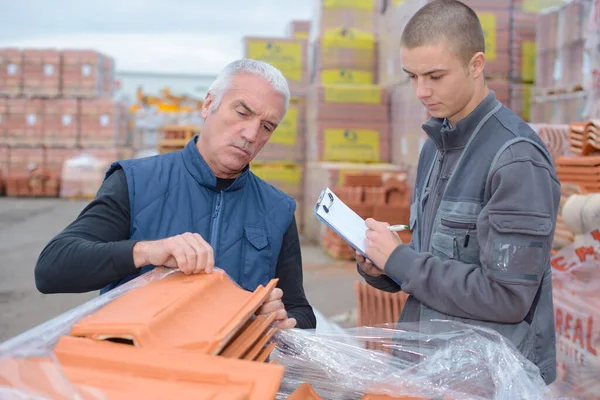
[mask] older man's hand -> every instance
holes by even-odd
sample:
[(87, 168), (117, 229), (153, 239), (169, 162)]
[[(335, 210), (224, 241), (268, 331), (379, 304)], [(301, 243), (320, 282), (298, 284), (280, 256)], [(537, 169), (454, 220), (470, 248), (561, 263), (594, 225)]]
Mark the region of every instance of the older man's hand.
[(402, 241), (397, 233), (393, 232), (388, 229), (389, 223), (377, 221), (369, 217), (366, 221), (367, 229), (365, 243), (367, 257), (373, 261), (378, 266), (383, 269), (392, 252), (402, 243)]
[(154, 241), (144, 241), (136, 243), (133, 248), (134, 262), (138, 269), (146, 265), (164, 266), (172, 268), (176, 268), (186, 274), (196, 274), (201, 272), (210, 273), (214, 270), (214, 255), (212, 247), (199, 234), (190, 232), (163, 239)]
[(279, 288), (274, 288), (269, 295), (261, 307), (257, 310), (256, 314), (266, 316), (275, 312), (275, 321), (277, 321), (276, 327), (280, 329), (291, 329), (296, 326), (297, 322), (295, 318), (289, 318), (282, 301), (283, 291)]

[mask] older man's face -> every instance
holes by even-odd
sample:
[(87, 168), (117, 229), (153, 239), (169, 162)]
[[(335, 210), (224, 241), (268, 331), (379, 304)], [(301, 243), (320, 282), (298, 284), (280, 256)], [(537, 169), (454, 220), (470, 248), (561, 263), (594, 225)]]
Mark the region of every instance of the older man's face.
[(283, 96), (276, 92), (267, 81), (257, 75), (249, 74), (239, 74), (233, 78), (231, 86), (224, 96), (217, 110), (213, 112), (211, 108), (214, 99), (209, 95), (204, 103), (203, 113), (205, 124), (202, 130), (201, 136), (203, 143), (202, 154), (217, 176), (225, 177), (239, 173), (257, 154), (267, 142), (285, 114), (285, 102)]

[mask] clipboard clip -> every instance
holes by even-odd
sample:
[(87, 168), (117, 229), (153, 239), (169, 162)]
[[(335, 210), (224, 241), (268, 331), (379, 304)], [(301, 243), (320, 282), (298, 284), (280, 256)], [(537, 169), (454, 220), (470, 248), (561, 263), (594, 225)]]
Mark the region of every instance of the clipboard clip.
[[(322, 206), (322, 207), (326, 213), (328, 213), (332, 206), (334, 201), (334, 199), (333, 195), (325, 190), (323, 190), (317, 201), (317, 206)], [(329, 199), (329, 206), (322, 204), (325, 194), (327, 194)]]

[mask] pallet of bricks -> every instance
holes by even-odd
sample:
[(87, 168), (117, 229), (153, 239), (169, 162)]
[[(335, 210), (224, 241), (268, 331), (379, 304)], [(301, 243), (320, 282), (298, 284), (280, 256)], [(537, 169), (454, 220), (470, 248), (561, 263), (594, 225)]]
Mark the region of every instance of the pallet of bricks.
[[(79, 189), (86, 186), (86, 168), (76, 168), (76, 172), (70, 172), (73, 183), (63, 177), (63, 167), (68, 160), (90, 161), (103, 164), (96, 169), (105, 171), (108, 164), (120, 157), (118, 146), (125, 146), (123, 106), (111, 100), (114, 69), (113, 59), (93, 51), (65, 51), (34, 49), (0, 49), (0, 164), (6, 196), (46, 196), (55, 197), (62, 193), (69, 195), (81, 194)], [(101, 182), (102, 176), (99, 171), (94, 177), (95, 181), (86, 193), (88, 197), (94, 195)], [(87, 158), (81, 159), (83, 152)]]
[(587, 27), (591, 12), (591, 1), (583, 0), (573, 0), (541, 11), (536, 22), (537, 35), (536, 40), (536, 79), (532, 104), (532, 123), (567, 124), (573, 121), (578, 121), (585, 117), (585, 113), (589, 96), (588, 88), (586, 84), (591, 78), (590, 58), (586, 46), (588, 35)]
[(399, 172), (402, 168), (390, 164), (389, 92), (378, 84), (378, 48), (377, 29), (381, 2), (364, 0), (351, 2), (331, 1), (320, 1), (311, 35), (310, 49), (311, 59), (311, 81), (308, 89), (307, 104), (307, 159), (305, 185), (305, 235), (309, 240), (320, 243), (332, 256), (346, 258), (348, 254), (336, 248), (334, 242), (339, 241), (314, 216), (312, 210), (321, 190), (326, 187), (335, 191), (342, 186), (349, 173), (362, 173)]
[(291, 93), (291, 98), (287, 113), (276, 129), (267, 143), (253, 161), (251, 169), (257, 176), (293, 197), (296, 202), (296, 211), (295, 216), (298, 229), (302, 233), (303, 227), (304, 195), (303, 197), (304, 165), (306, 158), (306, 124), (306, 88), (308, 80), (308, 67), (307, 40), (311, 22), (303, 20), (294, 20), (289, 23), (286, 32), (286, 36), (278, 37), (244, 37), (245, 57), (267, 62), (280, 69), (288, 81)]

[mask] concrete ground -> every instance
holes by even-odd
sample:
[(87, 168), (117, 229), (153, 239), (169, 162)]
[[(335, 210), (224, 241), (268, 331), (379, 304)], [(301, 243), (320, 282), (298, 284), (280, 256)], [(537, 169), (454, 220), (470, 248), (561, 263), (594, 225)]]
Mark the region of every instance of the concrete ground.
[[(34, 284), (33, 269), (38, 255), (49, 240), (72, 221), (86, 205), (86, 201), (72, 201), (60, 199), (24, 199), (0, 198), (0, 289), (0, 343), (96, 296), (98, 292), (83, 294), (44, 295), (38, 292)], [(350, 326), (354, 323), (356, 304), (353, 283), (358, 278), (353, 263), (332, 261), (317, 247), (304, 244), (302, 249), (304, 266), (304, 283), (307, 296), (312, 305), (325, 316), (345, 326)]]

